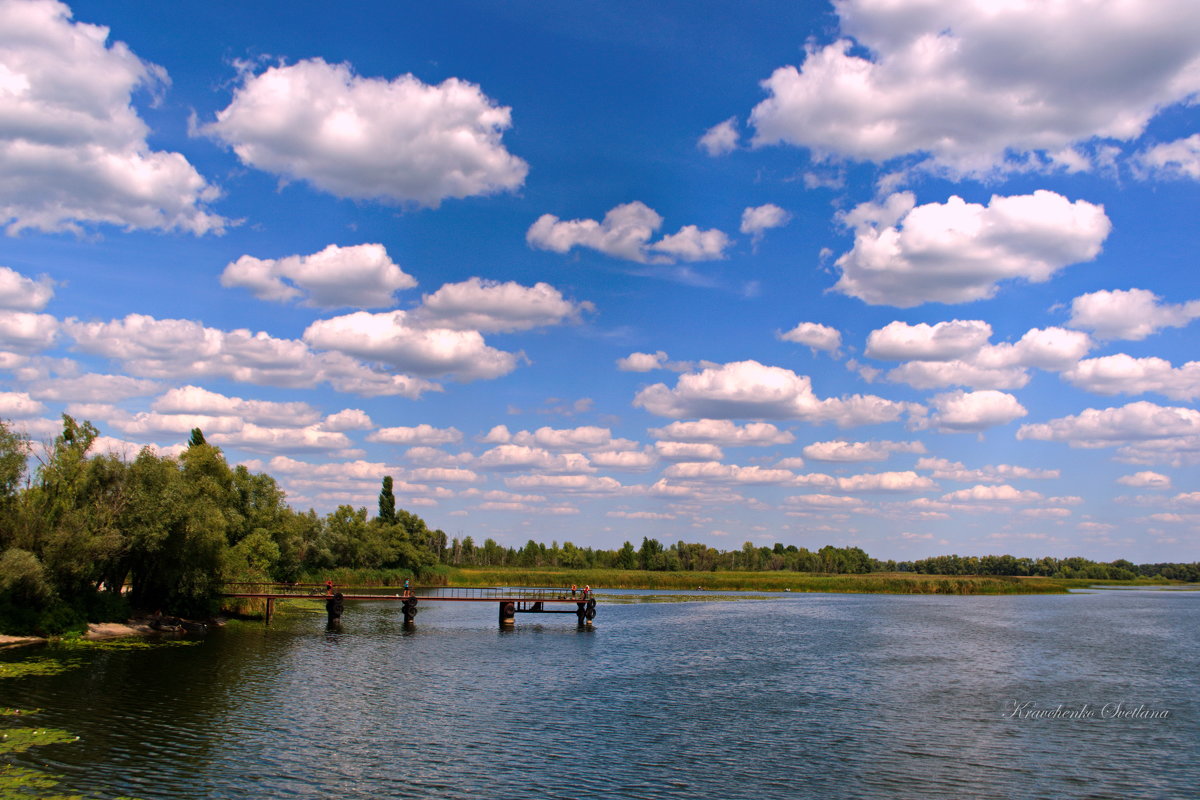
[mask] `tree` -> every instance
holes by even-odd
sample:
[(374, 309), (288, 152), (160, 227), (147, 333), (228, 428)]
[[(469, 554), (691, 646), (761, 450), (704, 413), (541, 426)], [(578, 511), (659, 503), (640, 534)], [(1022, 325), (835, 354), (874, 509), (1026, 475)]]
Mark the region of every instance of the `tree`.
[(198, 447), (206, 444), (206, 441), (201, 429), (197, 427), (191, 430), (188, 445), (190, 447)]
[(393, 490), (393, 478), (390, 476), (385, 476), (382, 480), (382, 488), (380, 493), (378, 503), (378, 517), (383, 523), (392, 524), (396, 522), (396, 502)]

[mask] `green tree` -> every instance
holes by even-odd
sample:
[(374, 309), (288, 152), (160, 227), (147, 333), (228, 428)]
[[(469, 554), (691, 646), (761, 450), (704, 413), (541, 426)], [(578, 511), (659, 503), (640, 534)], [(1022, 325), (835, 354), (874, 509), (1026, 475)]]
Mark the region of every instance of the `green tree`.
[(391, 476), (385, 476), (382, 480), (382, 486), (378, 501), (378, 518), (386, 524), (391, 524), (396, 522), (396, 502), (393, 490), (393, 480)]

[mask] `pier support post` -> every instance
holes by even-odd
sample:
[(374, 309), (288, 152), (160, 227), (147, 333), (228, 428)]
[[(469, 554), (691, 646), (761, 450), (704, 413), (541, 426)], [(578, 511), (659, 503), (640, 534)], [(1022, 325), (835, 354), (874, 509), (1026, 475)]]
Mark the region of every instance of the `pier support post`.
[(344, 598), (342, 593), (338, 592), (326, 600), (326, 607), (329, 627), (335, 627), (340, 624), (342, 615), (344, 608)]
[(274, 598), (269, 597), (266, 601), (265, 624), (269, 625), (273, 614), (274, 606)]
[(586, 616), (586, 604), (583, 602), (578, 602), (576, 611), (578, 626), (583, 626), (587, 623)]
[(417, 605), (417, 599), (414, 597), (409, 597), (403, 601), (402, 609), (404, 616), (404, 621), (406, 626), (414, 624), (414, 620), (418, 610)]
[(499, 624), (501, 628), (511, 627), (515, 625), (515, 603), (511, 602), (503, 602), (499, 604)]

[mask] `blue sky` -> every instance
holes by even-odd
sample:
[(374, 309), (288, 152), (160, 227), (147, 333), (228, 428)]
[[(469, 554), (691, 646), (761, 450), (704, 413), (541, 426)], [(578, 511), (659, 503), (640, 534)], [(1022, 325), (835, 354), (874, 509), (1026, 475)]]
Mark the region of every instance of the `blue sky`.
[(1200, 362), (1195, 361), (1200, 295), (1194, 276), (1200, 148), (1200, 9), (1192, 2), (1011, 3), (857, 0), (835, 3), (354, 3), (57, 3), (0, 0), (0, 412), (37, 440), (52, 438), (64, 410), (101, 428), (103, 449), (132, 455), (145, 443), (173, 453), (197, 425), (234, 460), (276, 476), (297, 508), (373, 505), (382, 475), (395, 477), (399, 502), (450, 534), (519, 545), (531, 537), (607, 548), (638, 540), (859, 545), (876, 557), (904, 559), (951, 552), (1194, 561), (1200, 522)]

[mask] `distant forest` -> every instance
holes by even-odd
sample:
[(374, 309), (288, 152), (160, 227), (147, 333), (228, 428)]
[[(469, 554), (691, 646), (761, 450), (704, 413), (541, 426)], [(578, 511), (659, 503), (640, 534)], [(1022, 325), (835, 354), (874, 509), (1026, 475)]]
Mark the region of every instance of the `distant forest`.
[(477, 544), (472, 537), (449, 539), (442, 530), (431, 530), (420, 516), (396, 507), (391, 477), (383, 475), (376, 514), (344, 504), (326, 515), (293, 510), (273, 477), (228, 465), (220, 449), (207, 443), (200, 428), (193, 430), (186, 449), (177, 457), (162, 456), (145, 447), (132, 461), (113, 455), (88, 455), (99, 430), (64, 414), (62, 432), (49, 444), (38, 447), (0, 420), (0, 632), (57, 632), (79, 627), (85, 622), (125, 618), (134, 610), (199, 616), (215, 613), (224, 582), (293, 581), (337, 568), (407, 571), (430, 578), (446, 567), (603, 568), (664, 571), (775, 570), (827, 573), (909, 572), (954, 575), (1038, 576), (1116, 580), (1148, 577), (1200, 581), (1200, 564), (1134, 564), (1123, 559), (1105, 564), (1082, 558), (1019, 558), (1011, 556), (942, 556), (914, 561), (879, 561), (857, 547), (823, 547), (816, 551), (779, 544), (722, 551), (701, 543), (674, 542), (667, 546), (650, 537), (612, 550), (531, 541), (519, 548), (502, 546), (490, 537)]

